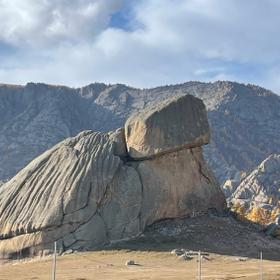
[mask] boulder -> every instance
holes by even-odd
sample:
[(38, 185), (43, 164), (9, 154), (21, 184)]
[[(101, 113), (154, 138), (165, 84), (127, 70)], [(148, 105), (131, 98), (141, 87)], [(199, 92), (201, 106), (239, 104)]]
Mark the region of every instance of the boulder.
[[(75, 137), (66, 139), (34, 160), (13, 178), (0, 188), (0, 258), (15, 258), (19, 251), (24, 256), (45, 255), (51, 253), (53, 249), (53, 242), (57, 240), (58, 252), (95, 249), (110, 243), (134, 237), (142, 233), (147, 225), (151, 224), (158, 220), (191, 215), (195, 213), (207, 213), (208, 209), (214, 208), (221, 212), (225, 207), (225, 199), (214, 177), (203, 160), (201, 147), (190, 148), (187, 143), (181, 145), (183, 138), (191, 140), (194, 134), (198, 136), (192, 143), (197, 145), (206, 143), (204, 136), (199, 137), (196, 129), (199, 123), (203, 126), (205, 116), (203, 108), (200, 116), (197, 106), (204, 108), (202, 103), (195, 98), (186, 96), (188, 107), (193, 103), (193, 110), (187, 110), (188, 117), (180, 118), (173, 112), (174, 118), (167, 121), (168, 125), (177, 129), (179, 119), (183, 128), (188, 127), (191, 136), (187, 138), (187, 130), (183, 129), (184, 138), (174, 134), (162, 133), (169, 137), (178, 137), (173, 142), (169, 141), (168, 153), (156, 153), (153, 157), (140, 161), (133, 160), (127, 155), (128, 146), (125, 140), (123, 129), (106, 133), (87, 131), (81, 133)], [(178, 98), (167, 101), (161, 106), (160, 113), (156, 111), (149, 115), (151, 119), (161, 118), (166, 119), (164, 111), (171, 118), (169, 109), (178, 110), (185, 104), (185, 98)], [(196, 122), (193, 133), (191, 131), (191, 124), (183, 124), (192, 121)], [(157, 127), (152, 126), (147, 129), (159, 131)], [(155, 122), (164, 125), (159, 119)]]
[(178, 257), (178, 259), (182, 261), (189, 261), (193, 259), (193, 257), (186, 254), (184, 254)]
[(143, 159), (185, 148), (192, 148), (201, 146), (209, 143), (210, 133), (205, 106), (201, 100), (190, 95), (185, 95), (183, 96), (178, 96), (168, 99), (162, 103), (156, 104), (134, 115), (127, 120), (125, 124), (125, 134), (128, 152), (130, 157), (136, 159)]
[(135, 261), (133, 260), (127, 260), (125, 264), (127, 266), (136, 265)]
[(171, 252), (171, 254), (178, 256), (180, 256), (184, 254), (185, 254), (186, 250), (181, 248), (176, 248), (178, 249), (173, 249)]

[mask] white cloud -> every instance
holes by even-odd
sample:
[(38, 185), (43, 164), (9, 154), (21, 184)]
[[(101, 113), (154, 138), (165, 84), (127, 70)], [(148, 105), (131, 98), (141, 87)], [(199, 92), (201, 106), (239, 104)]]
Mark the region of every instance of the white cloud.
[[(146, 32), (145, 37), (159, 46), (162, 42), (168, 46), (174, 41), (174, 48), (180, 49), (185, 52), (193, 52), (202, 57), (215, 58), (229, 60), (248, 61), (252, 60), (265, 61), (269, 59), (274, 60), (275, 56), (280, 57), (279, 49), (280, 45), (280, 40), (277, 36), (278, 28), (280, 21), (278, 14), (280, 7), (280, 1), (230, 0), (225, 1), (219, 0), (171, 0), (167, 1), (153, 0), (148, 0), (143, 2), (143, 6), (137, 12), (137, 17), (146, 28)], [(161, 5), (164, 1), (165, 5)]]
[(42, 44), (48, 45), (64, 41), (69, 41), (73, 42), (93, 39), (93, 37), (104, 29), (107, 25), (110, 18), (111, 14), (120, 8), (123, 1), (119, 0), (39, 0), (0, 0), (0, 40), (17, 45), (25, 43), (42, 47)]
[[(0, 65), (0, 79), (4, 82), (24, 83), (31, 80), (72, 85), (80, 85), (95, 81), (118, 82), (144, 87), (181, 82), (188, 80), (210, 80), (222, 78), (258, 83), (273, 89), (279, 89), (280, 83), (276, 81), (275, 69), (279, 69), (280, 57), (280, 38), (278, 34), (280, 1), (270, 0), (259, 1), (251, 0), (144, 0), (134, 1), (134, 7), (129, 25), (137, 28), (125, 30), (108, 26), (111, 15), (123, 6), (126, 1), (102, 0), (0, 0), (0, 21), (6, 24), (0, 24), (0, 41), (13, 44), (18, 50), (13, 56), (7, 56)], [(25, 46), (21, 47), (22, 42)]]

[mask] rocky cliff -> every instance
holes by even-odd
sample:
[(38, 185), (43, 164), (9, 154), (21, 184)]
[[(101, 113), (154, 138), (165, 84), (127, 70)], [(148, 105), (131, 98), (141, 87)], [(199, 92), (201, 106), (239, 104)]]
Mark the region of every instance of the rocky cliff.
[(203, 159), (201, 146), (209, 142), (209, 129), (205, 108), (201, 100), (189, 95), (172, 98), (164, 103), (150, 107), (130, 118), (125, 124), (125, 128), (106, 133), (89, 131), (82, 132), (73, 138), (69, 138), (58, 144), (34, 160), (11, 180), (3, 185), (0, 190), (0, 253), (2, 258), (13, 258), (20, 251), (22, 256), (44, 255), (51, 250), (54, 240), (58, 242), (59, 250), (64, 251), (69, 249), (80, 250), (96, 248), (111, 242), (136, 236), (143, 231), (146, 226), (162, 219), (188, 216), (213, 210), (222, 211), (225, 207), (224, 195)]
[(263, 224), (268, 224), (275, 221), (280, 214), (280, 155), (273, 154), (266, 159), (246, 177), (236, 189), (228, 200), (228, 201), (234, 205), (232, 207), (242, 216), (250, 220)]
[(140, 111), (149, 104), (160, 101), (172, 96), (189, 93), (202, 99), (206, 105), (212, 133), (212, 141), (204, 150), (206, 159), (221, 182), (229, 178), (235, 177), (241, 171), (250, 171), (272, 153), (280, 153), (280, 97), (260, 87), (229, 82), (202, 83), (198, 82), (189, 82), (180, 85), (161, 87), (150, 89), (136, 89), (122, 85), (92, 84), (86, 87), (76, 89), (60, 86), (54, 86), (30, 83), (25, 86), (0, 85), (0, 179), (6, 179), (13, 176), (28, 163), (37, 156), (62, 140), (84, 130), (109, 131), (124, 125), (126, 119), (133, 114)]

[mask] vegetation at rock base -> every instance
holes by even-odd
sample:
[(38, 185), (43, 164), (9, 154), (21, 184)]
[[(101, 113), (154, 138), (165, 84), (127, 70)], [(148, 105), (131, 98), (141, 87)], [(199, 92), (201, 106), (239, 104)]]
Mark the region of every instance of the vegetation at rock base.
[(273, 210), (271, 211), (267, 210), (269, 209), (261, 208), (256, 206), (251, 208), (247, 210), (244, 205), (243, 207), (239, 202), (236, 203), (231, 206), (231, 210), (237, 214), (237, 218), (244, 221), (244, 220), (248, 220), (262, 225), (267, 225), (274, 222), (280, 213), (280, 207), (273, 208)]

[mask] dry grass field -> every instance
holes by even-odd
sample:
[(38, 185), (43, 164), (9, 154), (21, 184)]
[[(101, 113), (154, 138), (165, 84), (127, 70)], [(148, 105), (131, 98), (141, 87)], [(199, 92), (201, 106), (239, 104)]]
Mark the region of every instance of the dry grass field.
[[(141, 251), (114, 250), (110, 251), (104, 251), (84, 253), (80, 253), (58, 257), (57, 264), (57, 280), (94, 280), (98, 279), (107, 280), (142, 280), (146, 279), (157, 280), (163, 279), (180, 280), (196, 279), (198, 262), (194, 259), (186, 262), (180, 260), (169, 252)], [(243, 279), (254, 280), (259, 279), (260, 264), (259, 260), (253, 259), (249, 259), (245, 261), (240, 261), (235, 257), (210, 254), (210, 260), (204, 260), (202, 264), (202, 279), (217, 280)], [(29, 261), (19, 263), (0, 265), (0, 280), (47, 280), (51, 279), (51, 258)], [(273, 280), (280, 279), (280, 261), (265, 260), (263, 262), (264, 280)], [(126, 260), (133, 260), (138, 264), (131, 266), (125, 266)]]
[[(263, 280), (280, 280), (280, 240), (265, 236), (259, 229), (252, 225), (238, 221), (232, 218), (214, 217), (205, 216), (189, 219), (178, 219), (159, 222), (147, 229), (145, 233), (137, 238), (111, 245), (104, 249), (96, 251), (75, 253), (57, 257), (57, 280), (142, 280), (146, 279), (155, 280), (167, 279), (174, 280), (192, 280), (197, 279), (197, 257), (189, 261), (183, 261), (170, 253), (173, 248), (183, 248), (189, 250), (201, 250), (209, 253), (209, 260), (204, 259), (202, 265), (202, 279), (214, 280), (229, 280), (234, 279), (247, 280), (259, 280), (260, 262), (257, 258), (262, 250), (264, 255), (263, 268), (264, 275)], [(0, 262), (0, 280), (51, 280), (52, 257), (41, 258), (5, 264)], [(137, 265), (125, 266), (126, 260), (134, 260)], [(238, 260), (241, 255), (244, 261)]]

